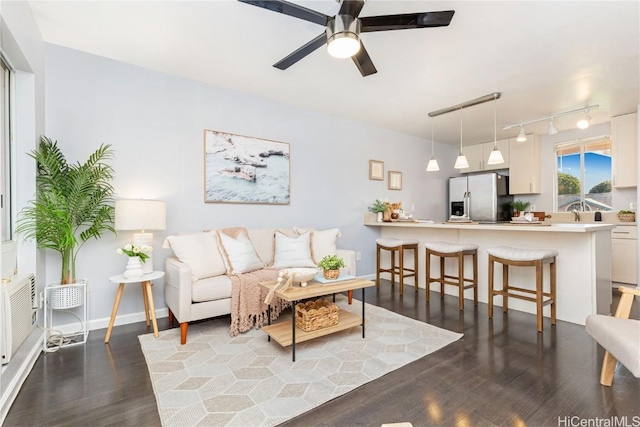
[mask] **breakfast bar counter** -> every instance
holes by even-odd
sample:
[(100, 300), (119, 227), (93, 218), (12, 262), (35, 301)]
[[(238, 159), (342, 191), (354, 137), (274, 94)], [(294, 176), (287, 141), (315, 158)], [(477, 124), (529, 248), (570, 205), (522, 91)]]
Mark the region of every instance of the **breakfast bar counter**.
[[(408, 222), (377, 222), (365, 220), (363, 225), (380, 228), (381, 238), (409, 238), (418, 239), (422, 248), (419, 253), (419, 286), (425, 288), (425, 274), (424, 243), (436, 241), (455, 243), (473, 243), (478, 245), (478, 283), (479, 301), (488, 303), (488, 257), (485, 249), (496, 246), (510, 246), (525, 249), (557, 249), (557, 319), (583, 325), (587, 316), (594, 313), (609, 315), (612, 297), (611, 276), (611, 231), (616, 225), (603, 224), (561, 223), (549, 224), (513, 224), (509, 223), (487, 224)], [(534, 282), (535, 272), (533, 268), (518, 268), (510, 271), (510, 284), (527, 288)], [(509, 299), (509, 308), (535, 314), (535, 305), (525, 301)], [(454, 262), (447, 262), (446, 269), (447, 274), (453, 274), (457, 269)], [(495, 283), (502, 283), (501, 269), (496, 269)], [(446, 292), (457, 296), (457, 289), (447, 287)], [(433, 265), (432, 276), (439, 275), (438, 265)], [(494, 304), (501, 306), (503, 298), (495, 297)], [(439, 285), (432, 283), (432, 290), (439, 291)], [(544, 307), (545, 316), (549, 317), (549, 307)], [(464, 270), (472, 271), (470, 265)], [(404, 262), (412, 263), (411, 258)]]

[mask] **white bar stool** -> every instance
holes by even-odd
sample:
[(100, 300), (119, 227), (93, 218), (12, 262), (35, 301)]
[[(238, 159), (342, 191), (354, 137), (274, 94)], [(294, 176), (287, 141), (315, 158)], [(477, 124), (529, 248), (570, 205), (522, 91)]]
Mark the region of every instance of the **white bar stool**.
[[(381, 273), (386, 272), (391, 274), (391, 282), (393, 287), (395, 280), (395, 275), (399, 274), (399, 287), (400, 295), (403, 294), (404, 279), (410, 277), (414, 277), (415, 290), (418, 291), (418, 248), (419, 240), (412, 239), (380, 238), (375, 240), (377, 245), (376, 252), (376, 287), (379, 287), (380, 277)], [(385, 250), (390, 251), (391, 256), (390, 263), (390, 267), (386, 269), (380, 267), (381, 250)], [(413, 250), (414, 260), (414, 268), (412, 269), (405, 267), (404, 262), (404, 254), (405, 250)], [(396, 253), (398, 253), (399, 263), (396, 265)]]
[[(435, 282), (440, 283), (441, 298), (443, 298), (445, 285), (452, 285), (458, 287), (459, 291), (459, 310), (464, 310), (464, 290), (473, 288), (474, 296), (474, 305), (478, 304), (477, 274), (478, 269), (477, 262), (477, 253), (478, 245), (474, 244), (458, 244), (443, 242), (429, 242), (424, 244), (426, 251), (425, 266), (426, 264), (426, 301), (430, 301), (430, 283)], [(445, 275), (445, 258), (457, 258), (458, 262), (458, 275)], [(438, 257), (440, 262), (440, 278), (431, 278), (431, 255)], [(472, 256), (473, 268), (473, 274), (472, 278), (465, 278), (464, 269), (464, 256), (468, 255)], [(470, 283), (465, 286), (465, 282)]]
[[(489, 318), (493, 317), (493, 297), (500, 294), (503, 298), (503, 312), (508, 312), (508, 297), (536, 302), (537, 324), (538, 333), (543, 331), (542, 312), (544, 305), (551, 305), (551, 324), (556, 325), (556, 258), (558, 251), (550, 249), (522, 249), (504, 246), (487, 248), (489, 266), (488, 272), (489, 280), (488, 287), (489, 291), (488, 310)], [(535, 290), (522, 288), (509, 285), (509, 266), (519, 267), (526, 266), (535, 267), (536, 275)], [(503, 279), (502, 290), (494, 290), (494, 262), (502, 263), (503, 267)], [(550, 292), (544, 292), (543, 285), (543, 264), (549, 264), (550, 279), (549, 284)], [(521, 294), (535, 294), (535, 298)]]

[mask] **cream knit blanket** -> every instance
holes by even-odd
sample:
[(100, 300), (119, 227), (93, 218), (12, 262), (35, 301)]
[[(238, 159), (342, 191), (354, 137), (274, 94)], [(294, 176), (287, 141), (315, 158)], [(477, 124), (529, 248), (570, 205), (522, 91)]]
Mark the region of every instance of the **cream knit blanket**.
[[(232, 282), (232, 302), (230, 335), (234, 336), (248, 331), (254, 327), (260, 328), (267, 323), (268, 319), (267, 315), (268, 307), (264, 302), (268, 292), (259, 285), (260, 282), (272, 281), (277, 279), (279, 269), (264, 268), (253, 272), (229, 276)], [(291, 303), (283, 300), (275, 296), (271, 303), (271, 320), (276, 320), (284, 308), (288, 307)]]

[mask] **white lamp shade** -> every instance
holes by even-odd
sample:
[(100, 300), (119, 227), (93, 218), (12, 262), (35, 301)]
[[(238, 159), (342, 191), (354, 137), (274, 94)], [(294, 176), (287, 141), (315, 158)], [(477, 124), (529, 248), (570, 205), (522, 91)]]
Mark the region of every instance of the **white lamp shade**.
[(549, 125), (548, 135), (554, 135), (558, 133), (559, 132), (557, 128), (555, 126), (553, 120), (550, 120)]
[(439, 167), (437, 160), (433, 157), (429, 160), (426, 170), (427, 171), (438, 171), (440, 170)]
[(516, 139), (517, 142), (525, 142), (527, 139), (523, 128), (522, 127)]
[(454, 168), (458, 169), (462, 169), (470, 167), (469, 166), (466, 156), (465, 156), (461, 154), (457, 157), (455, 164), (454, 163)]
[(334, 35), (327, 45), (328, 53), (332, 56), (338, 58), (346, 58), (351, 57), (357, 53), (360, 49), (360, 42), (356, 34), (348, 32), (340, 33)]
[(590, 123), (590, 118), (589, 116), (585, 116), (577, 122), (577, 127), (581, 129), (586, 129), (589, 127)]
[(115, 230), (165, 230), (166, 226), (166, 203), (162, 201), (138, 199), (140, 200), (120, 200), (115, 202)]
[(501, 152), (500, 151), (497, 147), (494, 147), (494, 148), (491, 152), (487, 162), (490, 165), (500, 164), (504, 163), (504, 159)]

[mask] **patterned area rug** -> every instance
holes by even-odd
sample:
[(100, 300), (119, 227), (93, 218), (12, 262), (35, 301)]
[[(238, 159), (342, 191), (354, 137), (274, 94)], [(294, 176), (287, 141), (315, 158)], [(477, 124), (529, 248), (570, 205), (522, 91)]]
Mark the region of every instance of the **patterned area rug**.
[[(360, 326), (296, 345), (296, 362), (291, 361), (291, 347), (284, 348), (274, 341), (268, 342), (265, 333), (260, 330), (252, 330), (234, 338), (229, 336), (229, 319), (225, 317), (189, 326), (188, 343), (182, 347), (179, 343), (179, 328), (163, 331), (156, 340), (151, 333), (139, 337), (150, 373), (163, 426), (272, 426), (283, 422), (460, 339), (462, 335), (405, 317), (379, 307), (366, 304), (366, 339), (362, 338)], [(361, 314), (362, 302), (356, 301), (349, 307), (345, 298), (339, 295), (337, 302), (340, 308)], [(290, 321), (289, 315), (281, 317), (280, 321)]]

